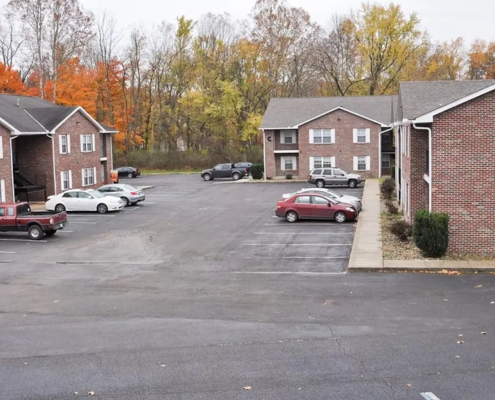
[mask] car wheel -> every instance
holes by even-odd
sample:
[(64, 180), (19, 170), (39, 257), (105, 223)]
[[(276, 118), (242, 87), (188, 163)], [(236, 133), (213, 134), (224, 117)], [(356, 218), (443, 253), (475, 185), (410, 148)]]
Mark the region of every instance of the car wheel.
[(240, 174), (236, 173), (235, 172), (232, 176), (233, 180), (236, 181), (240, 179)]
[(121, 197), (120, 197), (123, 202), (124, 202), (124, 206), (128, 206), (129, 204), (129, 199), (124, 196), (123, 196)]
[(324, 188), (325, 184), (325, 181), (323, 180), (317, 180), (315, 184), (316, 184), (316, 187), (320, 188)]
[(342, 223), (346, 222), (347, 218), (346, 214), (344, 212), (338, 211), (334, 216), (334, 220), (339, 223)]
[(128, 173), (127, 176), (129, 178), (133, 178), (133, 174), (132, 173)]
[(205, 174), (204, 173), (203, 178), (205, 181), (210, 181), (212, 178), (210, 174)]
[(55, 211), (59, 213), (66, 211), (66, 207), (62, 204), (57, 204), (55, 207)]
[(47, 230), (49, 231), (45, 231), (45, 234), (48, 236), (52, 236), (58, 231), (54, 230)]
[(357, 185), (357, 181), (352, 179), (353, 180), (349, 180), (348, 185), (351, 188), (355, 188)]
[(98, 213), (103, 214), (107, 213), (108, 211), (108, 207), (104, 204), (102, 203), (98, 205), (97, 208)]
[(293, 211), (290, 211), (286, 213), (286, 219), (288, 222), (293, 223), (297, 221), (298, 219), (298, 215), (297, 213)]
[(36, 225), (32, 225), (29, 229), (28, 231), (28, 235), (30, 239), (35, 240), (40, 240), (43, 236), (43, 232), (40, 226)]

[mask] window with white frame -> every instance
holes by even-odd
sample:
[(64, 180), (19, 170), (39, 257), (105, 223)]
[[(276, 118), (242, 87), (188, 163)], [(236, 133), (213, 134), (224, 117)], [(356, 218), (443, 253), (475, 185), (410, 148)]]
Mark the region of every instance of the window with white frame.
[(371, 157), (369, 156), (355, 156), (353, 162), (353, 169), (356, 171), (369, 171), (370, 169), (370, 161)]
[(281, 170), (285, 171), (286, 170), (296, 170), (297, 168), (297, 158), (294, 156), (287, 156), (285, 157), (281, 157)]
[(310, 157), (310, 169), (317, 168), (330, 168), (335, 167), (335, 157)]
[(81, 151), (84, 152), (90, 152), (94, 151), (94, 135), (90, 134), (85, 134), (81, 135)]
[(295, 144), (296, 142), (296, 131), (294, 130), (282, 130), (280, 136), (280, 140), (281, 144)]
[(62, 171), (61, 174), (61, 190), (67, 190), (70, 188), (69, 181), (69, 171)]
[(60, 146), (59, 150), (60, 154), (66, 154), (70, 153), (69, 144), (69, 140), (70, 140), (68, 135), (60, 135), (59, 138), (59, 142)]
[(369, 142), (368, 135), (368, 129), (367, 129), (360, 128), (355, 130), (355, 143), (367, 143)]
[(381, 167), (384, 169), (390, 168), (391, 164), (391, 158), (390, 154), (382, 154)]
[(315, 130), (310, 130), (310, 143), (317, 144), (334, 144), (335, 142), (335, 130), (333, 129), (313, 129)]
[(82, 170), (83, 180), (83, 186), (89, 186), (95, 184), (95, 175), (94, 168), (86, 168)]
[(0, 159), (3, 159), (4, 158), (3, 151), (3, 138), (4, 137), (0, 136)]

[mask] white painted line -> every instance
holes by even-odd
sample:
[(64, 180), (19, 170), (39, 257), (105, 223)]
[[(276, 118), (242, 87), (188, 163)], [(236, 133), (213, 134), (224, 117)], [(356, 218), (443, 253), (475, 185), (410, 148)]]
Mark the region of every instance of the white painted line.
[(87, 222), (77, 221), (73, 221), (69, 223), (74, 224), (90, 224), (92, 225), (97, 223), (95, 222)]
[(74, 231), (59, 230), (58, 229), (58, 233), (74, 233)]
[(284, 274), (305, 275), (317, 275), (315, 276), (322, 275), (345, 275), (348, 273), (346, 272), (316, 272), (294, 271), (233, 271), (233, 273), (240, 274), (258, 274), (262, 275), (277, 274)]
[(132, 211), (134, 211), (140, 209), (136, 207), (134, 208), (130, 208), (124, 211), (127, 211), (125, 212), (130, 211), (128, 212)]
[(431, 392), (424, 392), (419, 394), (422, 396), (423, 396), (424, 399), (429, 400), (441, 400)]
[(255, 232), (256, 235), (350, 235), (355, 234), (352, 232), (343, 232), (341, 233), (331, 232), (283, 232)]
[(266, 259), (270, 258), (270, 259), (274, 258), (272, 259), (347, 259), (350, 257), (335, 257), (327, 256), (329, 257), (324, 256), (320, 257), (319, 256), (311, 257), (302, 257), (304, 256), (298, 257), (297, 256), (293, 257), (288, 256), (286, 257), (263, 257), (259, 256), (261, 257), (243, 257), (246, 259), (258, 259), (258, 260), (266, 258)]
[(38, 243), (47, 243), (47, 240), (40, 240), (22, 239), (0, 239), (0, 241), (12, 241), (21, 242)]
[(68, 217), (69, 219), (73, 217), (86, 217), (91, 218), (96, 216), (97, 214), (98, 216), (99, 219), (101, 217), (106, 218), (111, 217), (115, 217), (115, 215), (111, 215), (103, 214), (105, 215), (98, 214), (96, 212), (93, 214), (68, 214)]
[(17, 252), (7, 251), (0, 251), (0, 254), (14, 254)]
[(350, 246), (353, 244), (324, 244), (316, 243), (306, 244), (294, 243), (290, 244), (282, 243), (245, 243), (242, 245), (249, 246), (318, 246), (322, 247), (333, 246)]

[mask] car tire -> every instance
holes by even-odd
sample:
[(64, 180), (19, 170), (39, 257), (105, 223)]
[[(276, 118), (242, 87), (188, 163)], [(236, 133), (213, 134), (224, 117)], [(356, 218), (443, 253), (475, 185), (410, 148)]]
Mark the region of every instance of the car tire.
[(57, 204), (54, 209), (56, 213), (57, 212), (60, 213), (66, 211), (66, 207), (62, 204)]
[(101, 203), (97, 206), (97, 212), (101, 214), (104, 214), (108, 212), (108, 208), (105, 204)]
[(212, 180), (211, 174), (207, 174), (209, 173), (203, 175), (203, 179), (206, 181), (208, 181)]
[(46, 233), (45, 234), (48, 236), (54, 236), (52, 235), (56, 234), (57, 230), (48, 230), (44, 232)]
[(324, 188), (325, 186), (325, 181), (320, 179), (321, 180), (317, 180), (315, 183), (316, 187), (320, 188)]
[(347, 217), (345, 213), (341, 211), (337, 211), (334, 216), (334, 220), (338, 223), (343, 223), (347, 221)]
[(357, 185), (357, 181), (353, 179), (352, 179), (348, 181), (348, 186), (351, 188), (355, 188)]
[(240, 175), (239, 173), (236, 173), (232, 174), (232, 177), (234, 181), (236, 181), (240, 179)]
[(124, 202), (124, 206), (126, 207), (129, 206), (130, 202), (129, 203), (129, 199), (124, 196), (120, 197), (120, 199)]
[(28, 235), (30, 239), (34, 240), (38, 240), (42, 239), (43, 235), (43, 231), (39, 225), (32, 225), (28, 230)]
[(129, 178), (133, 178), (133, 174), (132, 173), (128, 173), (127, 176)]
[(296, 222), (298, 219), (298, 214), (294, 211), (290, 211), (286, 213), (285, 218), (288, 221), (286, 222), (292, 223)]

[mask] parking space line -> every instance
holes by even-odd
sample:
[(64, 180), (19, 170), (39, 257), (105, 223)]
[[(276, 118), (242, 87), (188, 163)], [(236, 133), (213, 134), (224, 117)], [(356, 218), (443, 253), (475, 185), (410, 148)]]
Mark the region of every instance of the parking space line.
[(280, 257), (247, 257), (249, 256), (243, 258), (248, 259), (265, 259), (269, 258), (280, 259), (347, 259), (350, 257), (341, 257), (323, 256), (308, 257), (302, 256), (298, 256), (290, 257), (292, 256)]
[(0, 254), (16, 254), (16, 252), (8, 251), (0, 251)]
[[(88, 217), (95, 217), (95, 214), (68, 214), (69, 219), (70, 218), (75, 217), (83, 217), (81, 218)], [(115, 217), (115, 215), (99, 215), (99, 217), (107, 218), (110, 217)]]
[(1, 238), (0, 241), (12, 241), (21, 242), (38, 243), (47, 243), (47, 240), (40, 240), (22, 239), (5, 239)]
[(315, 276), (322, 275), (345, 275), (348, 273), (346, 272), (315, 272), (295, 271), (234, 271), (231, 273), (240, 274), (256, 274), (265, 275), (282, 274), (305, 275), (311, 275)]
[(422, 392), (424, 393), (420, 393), (420, 394), (424, 399), (429, 400), (441, 400), (431, 392)]
[(343, 232), (341, 233), (331, 232), (283, 232), (255, 232), (255, 234), (260, 235), (312, 235), (352, 235), (355, 233), (353, 232)]
[(305, 243), (307, 244), (301, 243), (294, 243), (290, 244), (284, 243), (245, 243), (242, 245), (249, 246), (318, 246), (322, 247), (331, 246), (351, 246), (352, 244), (340, 244), (310, 243)]
[(96, 222), (89, 222), (77, 221), (73, 221), (69, 223), (74, 224), (96, 224)]
[(127, 210), (125, 210), (126, 212), (129, 211), (129, 212), (134, 211), (139, 209), (137, 208), (131, 208)]
[(58, 233), (74, 233), (74, 231), (59, 230)]

